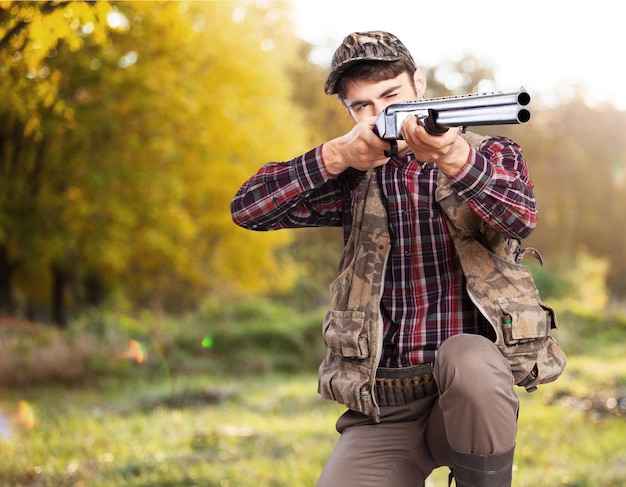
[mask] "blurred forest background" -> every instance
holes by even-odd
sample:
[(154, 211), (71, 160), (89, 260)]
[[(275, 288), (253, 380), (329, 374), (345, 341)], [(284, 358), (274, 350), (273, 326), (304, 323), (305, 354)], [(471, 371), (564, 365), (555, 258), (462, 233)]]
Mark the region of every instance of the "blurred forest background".
[[(189, 382), (178, 397), (174, 377), (226, 373), (230, 377), (266, 371), (314, 373), (324, 352), (320, 329), (322, 315), (341, 250), (339, 229), (314, 229), (261, 233), (242, 230), (231, 222), (229, 202), (243, 181), (265, 162), (287, 160), (351, 128), (352, 122), (336, 100), (322, 90), (328, 68), (308, 61), (312, 46), (295, 36), (286, 2), (20, 2), (0, 0), (0, 384), (8, 388), (0, 402), (0, 438), (12, 436), (3, 425), (2, 409), (12, 409), (21, 397), (18, 419), (29, 430), (39, 416), (45, 433), (12, 447), (14, 462), (0, 468), (0, 479), (21, 479), (10, 485), (96, 485), (93, 472), (110, 464), (111, 446), (93, 454), (97, 441), (75, 447), (98, 460), (74, 463), (75, 453), (48, 460), (49, 449), (64, 450), (68, 438), (53, 432), (73, 426), (56, 418), (66, 401), (60, 391), (35, 388), (52, 384), (84, 386), (101, 377), (135, 378), (128, 388), (98, 384), (100, 398), (138, 395), (134, 407), (143, 417), (151, 406), (175, 406), (184, 400), (217, 404), (231, 396), (219, 386), (208, 398), (205, 387)], [(540, 214), (538, 228), (524, 244), (539, 249), (547, 264), (532, 268), (544, 298), (556, 307), (565, 326), (560, 336), (569, 354), (600, 352), (605, 360), (622, 356), (603, 347), (618, 346), (626, 335), (626, 210), (626, 113), (610, 105), (588, 107), (583, 91), (547, 107), (531, 104), (532, 120), (527, 125), (480, 128), (475, 131), (512, 136), (523, 147), (535, 185)], [(428, 97), (470, 93), (494, 80), (492, 67), (469, 55), (428, 69)], [(601, 394), (594, 387), (613, 390), (614, 412), (626, 413), (626, 377), (617, 366), (603, 375), (595, 364), (582, 366), (579, 378), (592, 369), (595, 377), (574, 393), (561, 391), (560, 397)], [(562, 485), (622, 485), (612, 480), (626, 478), (626, 456), (622, 449), (618, 470), (604, 469), (605, 482), (581, 472), (577, 484), (571, 470), (547, 466), (525, 485), (534, 485), (553, 468)], [(226, 463), (214, 441), (265, 441), (270, 436), (206, 432), (199, 426), (189, 432), (192, 448), (213, 452), (223, 478)], [(139, 464), (130, 452), (127, 468), (115, 471), (127, 485), (195, 485), (193, 481), (130, 483), (127, 478), (154, 473), (155, 459)], [(93, 398), (71, 398), (78, 409), (77, 440), (95, 408)], [(448, 75), (462, 72), (463, 83), (452, 92), (446, 87)], [(274, 483), (258, 480), (249, 485), (308, 485), (282, 479)], [(152, 383), (150, 402), (140, 392), (139, 383)], [(159, 444), (155, 437), (138, 437), (144, 445)], [(142, 424), (127, 428), (149, 432), (152, 426)], [(103, 434), (106, 444), (119, 428)], [(229, 472), (245, 479), (246, 469)], [(282, 475), (268, 467), (268, 477)], [(73, 483), (78, 475), (86, 484)]]
[[(335, 269), (341, 242), (325, 230), (259, 234), (235, 228), (230, 219), (229, 201), (241, 182), (264, 162), (288, 159), (346, 130), (352, 123), (337, 102), (321, 90), (327, 69), (308, 62), (311, 47), (294, 36), (286, 4), (239, 4), (232, 2), (0, 2), (0, 121), (0, 311), (62, 326), (88, 310), (102, 305), (157, 309), (171, 314), (193, 310), (208, 297), (230, 300), (248, 294), (291, 294), (300, 305), (318, 304)], [(564, 277), (563, 287), (545, 292), (578, 292), (567, 285), (576, 276), (581, 299), (591, 298), (582, 288), (593, 270), (604, 283), (602, 300), (620, 302), (626, 294), (626, 178), (625, 113), (608, 106), (589, 108), (582, 93), (553, 108), (534, 107), (531, 124), (512, 127), (491, 127), (484, 131), (512, 135), (525, 149), (541, 210), (539, 226), (527, 243), (541, 250), (550, 272)], [(455, 93), (471, 93), (493, 73), (477, 59), (468, 58), (429, 70), (429, 96), (447, 95), (445, 73), (463, 72), (464, 82)]]

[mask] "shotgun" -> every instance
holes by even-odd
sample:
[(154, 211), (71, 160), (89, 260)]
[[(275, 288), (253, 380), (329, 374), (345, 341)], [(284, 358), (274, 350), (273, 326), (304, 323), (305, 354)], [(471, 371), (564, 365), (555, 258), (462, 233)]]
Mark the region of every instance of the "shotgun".
[(406, 117), (414, 115), (423, 123), (428, 132), (432, 135), (443, 133), (450, 127), (460, 126), (464, 128), (468, 126), (511, 124), (527, 123), (530, 119), (530, 112), (527, 106), (530, 101), (530, 94), (522, 87), (518, 90), (444, 97), (402, 102), (390, 105), (381, 112), (376, 121), (374, 130), (381, 139), (392, 141), (402, 139), (400, 132), (401, 126)]

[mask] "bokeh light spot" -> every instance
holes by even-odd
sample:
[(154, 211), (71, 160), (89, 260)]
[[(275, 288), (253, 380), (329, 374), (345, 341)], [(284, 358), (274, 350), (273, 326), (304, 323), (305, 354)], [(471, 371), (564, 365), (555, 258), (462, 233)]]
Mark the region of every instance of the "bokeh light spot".
[(18, 409), (17, 418), (18, 422), (22, 424), (26, 428), (30, 430), (34, 428), (36, 424), (37, 420), (34, 408), (32, 406), (30, 403), (24, 400), (20, 400), (18, 404)]
[(123, 358), (134, 360), (139, 364), (144, 363), (147, 359), (148, 354), (145, 345), (138, 341), (131, 338), (128, 350), (124, 353)]

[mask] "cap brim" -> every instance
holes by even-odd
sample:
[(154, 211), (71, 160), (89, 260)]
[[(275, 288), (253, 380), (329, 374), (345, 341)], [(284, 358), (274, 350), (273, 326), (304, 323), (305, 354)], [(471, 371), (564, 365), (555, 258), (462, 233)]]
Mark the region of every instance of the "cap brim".
[(348, 59), (340, 65), (335, 67), (329, 75), (325, 83), (324, 90), (327, 95), (337, 94), (337, 84), (340, 79), (347, 70), (354, 65), (359, 63), (376, 61), (389, 62), (396, 61), (402, 59), (402, 56), (398, 55), (399, 56), (375, 57), (368, 57)]

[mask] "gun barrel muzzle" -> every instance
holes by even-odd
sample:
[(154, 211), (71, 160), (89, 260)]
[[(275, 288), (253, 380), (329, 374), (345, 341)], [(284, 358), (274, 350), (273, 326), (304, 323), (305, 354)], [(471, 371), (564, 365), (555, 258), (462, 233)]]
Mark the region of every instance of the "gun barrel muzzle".
[(389, 106), (377, 117), (374, 130), (383, 140), (394, 140), (401, 139), (400, 128), (406, 116), (416, 116), (423, 120), (431, 114), (436, 124), (443, 127), (511, 124), (521, 124), (526, 123), (531, 119), (530, 110), (526, 107), (530, 102), (530, 94), (523, 88), (512, 91), (474, 94), (410, 101), (398, 103)]

